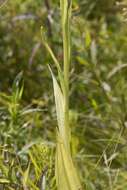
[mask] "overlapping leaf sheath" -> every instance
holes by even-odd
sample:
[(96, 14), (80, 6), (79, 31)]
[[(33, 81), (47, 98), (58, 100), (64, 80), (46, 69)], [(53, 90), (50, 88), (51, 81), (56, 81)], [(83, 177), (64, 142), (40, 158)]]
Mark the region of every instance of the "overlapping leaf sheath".
[(55, 171), (56, 176), (57, 186), (58, 190), (80, 190), (81, 188), (80, 182), (78, 177), (77, 172), (74, 166), (71, 156), (70, 151), (67, 144), (68, 140), (66, 140), (67, 135), (64, 133), (66, 132), (65, 127), (65, 112), (64, 107), (65, 109), (64, 95), (63, 95), (59, 86), (56, 79), (52, 73), (54, 90), (56, 109), (58, 125), (57, 139), (56, 154), (56, 173)]

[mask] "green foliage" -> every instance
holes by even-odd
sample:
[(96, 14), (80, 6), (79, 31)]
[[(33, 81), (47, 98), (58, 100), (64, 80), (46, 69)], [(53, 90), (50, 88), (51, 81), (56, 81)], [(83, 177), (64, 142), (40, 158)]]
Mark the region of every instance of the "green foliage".
[[(13, 1), (8, 1), (1, 6), (0, 11), (0, 83), (0, 190), (27, 189), (33, 190), (50, 189), (56, 190), (54, 158), (54, 153), (56, 137), (56, 126), (57, 126), (51, 79), (47, 64), (51, 65), (55, 77), (58, 72), (56, 79), (63, 96), (65, 89), (62, 85), (64, 81), (62, 70), (63, 70), (63, 57), (65, 60), (62, 49), (62, 36), (61, 31), (59, 1), (52, 1), (17, 0)], [(126, 167), (127, 163), (126, 143), (127, 127), (127, 65), (126, 67), (127, 53), (126, 0), (122, 1), (118, 5), (115, 0), (73, 0), (72, 7), (71, 33), (71, 66), (69, 78), (70, 84), (69, 94), (70, 100), (70, 106), (68, 112), (69, 122), (71, 130), (71, 138), (70, 142), (71, 146), (72, 158), (78, 169), (81, 181), (85, 190), (127, 190), (127, 185), (126, 181), (127, 177)], [(60, 148), (68, 160), (65, 148), (61, 148), (62, 144), (56, 144)], [(40, 34), (40, 28), (42, 25), (48, 30)], [(48, 38), (43, 38), (44, 45), (42, 42), (42, 36)], [(68, 54), (70, 47), (66, 44), (68, 49)], [(61, 103), (59, 106), (62, 111), (62, 107)], [(51, 64), (55, 61), (56, 65)]]
[(53, 147), (48, 145), (47, 144), (43, 142), (43, 143), (34, 145), (34, 144), (29, 147), (26, 148), (23, 152), (19, 154), (16, 152), (14, 152), (14, 148), (13, 147), (9, 147), (7, 146), (1, 147), (0, 158), (0, 169), (1, 173), (0, 182), (1, 186), (0, 187), (3, 189), (27, 189), (31, 189), (38, 190), (44, 188), (47, 190), (53, 188), (51, 189), (55, 189), (55, 182), (53, 172), (54, 174), (53, 167), (53, 159), (52, 161), (53, 155)]

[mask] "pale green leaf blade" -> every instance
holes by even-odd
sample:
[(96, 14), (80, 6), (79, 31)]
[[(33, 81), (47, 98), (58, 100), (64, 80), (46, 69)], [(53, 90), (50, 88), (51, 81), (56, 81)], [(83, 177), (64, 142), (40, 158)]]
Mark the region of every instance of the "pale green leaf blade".
[(52, 71), (51, 72), (51, 68), (50, 70), (52, 75), (53, 82), (54, 94), (55, 100), (56, 110), (58, 125), (59, 131), (62, 137), (62, 138), (66, 140), (65, 137), (65, 133), (64, 118), (64, 98), (62, 92), (56, 79)]

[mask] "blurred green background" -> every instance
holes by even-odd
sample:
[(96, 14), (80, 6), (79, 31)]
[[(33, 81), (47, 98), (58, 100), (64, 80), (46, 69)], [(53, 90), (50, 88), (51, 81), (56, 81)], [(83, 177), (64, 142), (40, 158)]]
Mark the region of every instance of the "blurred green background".
[[(91, 190), (127, 190), (127, 107), (127, 44), (126, 1), (119, 4), (114, 0), (73, 0), (73, 7), (71, 25), (71, 47), (72, 51), (70, 77), (70, 123), (72, 130), (72, 142), (71, 144), (72, 154), (79, 170), (84, 189)], [(0, 177), (1, 189), (25, 189), (27, 183), (28, 189), (41, 189), (38, 184), (42, 171), (47, 163), (51, 162), (50, 172), (47, 172), (47, 189), (55, 189), (54, 175), (53, 154), (55, 143), (56, 119), (52, 83), (51, 76), (47, 64), (51, 65), (55, 73), (55, 69), (51, 57), (45, 49), (42, 42), (40, 29), (42, 25), (46, 31), (47, 40), (62, 65), (62, 32), (61, 34), (59, 0), (17, 0), (9, 1), (0, 1), (0, 135), (1, 152), (0, 161)], [(34, 177), (33, 170), (36, 174), (34, 180), (36, 187), (28, 180), (28, 174)], [(16, 162), (17, 156), (20, 161), (20, 166), (22, 166), (22, 172), (16, 170), (19, 170), (19, 163)], [(42, 152), (39, 143), (43, 143)], [(34, 171), (36, 167), (41, 169)], [(29, 169), (29, 162), (32, 163)], [(48, 159), (44, 160), (47, 155)], [(9, 161), (5, 164), (6, 159)], [(38, 159), (39, 157), (44, 159)]]

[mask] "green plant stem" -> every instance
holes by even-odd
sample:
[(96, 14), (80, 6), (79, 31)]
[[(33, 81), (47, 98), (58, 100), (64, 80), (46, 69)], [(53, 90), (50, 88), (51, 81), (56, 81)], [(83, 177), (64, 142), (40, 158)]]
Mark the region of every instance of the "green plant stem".
[[(64, 79), (65, 89), (64, 93), (65, 105), (65, 130), (66, 138), (67, 140), (66, 145), (69, 151), (70, 149), (70, 138), (69, 121), (69, 76), (70, 60), (70, 16), (71, 2), (67, 0), (66, 0), (62, 2), (61, 1), (62, 15), (62, 25), (63, 41), (63, 48), (64, 66), (63, 64), (64, 70)], [(62, 13), (64, 12), (65, 14)]]

